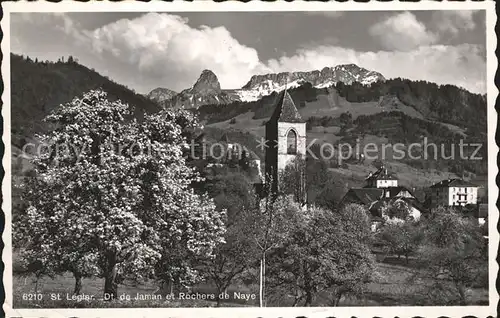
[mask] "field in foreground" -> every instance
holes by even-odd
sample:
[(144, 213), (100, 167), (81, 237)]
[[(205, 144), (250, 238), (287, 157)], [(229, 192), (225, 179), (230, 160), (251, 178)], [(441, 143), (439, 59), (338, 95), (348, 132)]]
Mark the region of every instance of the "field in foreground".
[[(103, 279), (83, 279), (82, 298), (93, 296), (96, 299), (71, 299), (74, 282), (72, 275), (68, 274), (55, 279), (43, 278), (38, 282), (38, 296), (34, 296), (35, 286), (35, 280), (33, 276), (24, 277), (14, 274), (14, 308), (79, 308), (92, 307), (97, 308), (118, 307), (215, 307), (217, 303), (213, 300), (195, 299), (188, 299), (187, 293), (181, 296), (178, 292), (174, 292), (174, 299), (166, 299), (167, 295), (162, 295), (162, 299), (155, 299), (154, 293), (157, 288), (152, 284), (138, 285), (126, 284), (120, 285), (118, 291), (119, 295), (123, 295), (121, 300), (109, 301), (102, 300), (103, 290)], [(388, 258), (382, 263), (377, 263), (377, 277), (373, 282), (369, 283), (363, 295), (342, 298), (339, 306), (406, 306), (439, 305), (443, 303), (435, 303), (435, 296), (429, 294), (428, 286), (431, 282), (421, 281), (411, 283), (407, 281), (415, 272), (410, 266), (406, 266), (396, 258)], [(229, 299), (220, 305), (225, 307), (244, 306), (258, 306), (258, 286), (236, 286), (228, 289)], [(484, 289), (470, 289), (468, 296), (470, 305), (488, 305), (488, 291)], [(211, 295), (215, 295), (215, 290), (208, 286), (204, 285), (193, 288), (192, 292), (202, 298)], [(269, 306), (288, 306), (292, 303), (285, 298), (276, 299), (269, 296)], [(314, 302), (313, 306), (329, 306), (328, 296), (320, 294)], [(448, 296), (451, 304), (457, 305), (452, 296)], [(243, 299), (235, 299), (235, 293), (239, 293)], [(139, 297), (150, 299), (134, 299), (139, 293)]]

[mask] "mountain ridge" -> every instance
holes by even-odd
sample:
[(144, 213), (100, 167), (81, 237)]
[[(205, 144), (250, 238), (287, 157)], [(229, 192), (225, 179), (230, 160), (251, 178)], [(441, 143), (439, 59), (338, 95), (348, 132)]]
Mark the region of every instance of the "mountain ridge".
[[(347, 84), (341, 81), (321, 89), (308, 82), (285, 82), (299, 111), (307, 121), (311, 137), (332, 141), (338, 140), (352, 134), (365, 134), (387, 139), (386, 142), (396, 142), (403, 136), (410, 139), (423, 135), (434, 136), (443, 135), (441, 139), (453, 141), (447, 137), (466, 138), (466, 142), (483, 143), (487, 149), (486, 131), (487, 111), (486, 95), (475, 94), (452, 85), (438, 85), (434, 83), (396, 78), (383, 81), (379, 80), (369, 85), (364, 85), (358, 82)], [(42, 120), (54, 108), (91, 89), (102, 88), (113, 98), (118, 98), (134, 107), (137, 115), (158, 111), (161, 103), (155, 102), (74, 61), (41, 62), (17, 55), (11, 55), (12, 84), (11, 111), (11, 137), (14, 151), (17, 147), (20, 154), (22, 145), (33, 140), (35, 134), (45, 132), (50, 128)], [(192, 109), (206, 127), (233, 128), (246, 132), (262, 136), (263, 124), (275, 108), (278, 96), (274, 90), (268, 95), (253, 101), (241, 101), (234, 91), (222, 89), (215, 74), (206, 72), (192, 87), (183, 91), (187, 98), (203, 97), (195, 95), (201, 93), (213, 99), (208, 104)], [(471, 161), (455, 164), (455, 170), (486, 171), (484, 160), (476, 163)], [(340, 131), (339, 118), (345, 114), (352, 115), (352, 126)], [(457, 133), (450, 135), (444, 127), (448, 129)], [(374, 75), (367, 70), (364, 76)], [(221, 96), (229, 99), (221, 102)], [(258, 83), (255, 77), (253, 83)]]
[(249, 81), (241, 89), (251, 89), (265, 81), (271, 79), (277, 82), (281, 85), (285, 85), (288, 82), (296, 81), (301, 79), (319, 88), (327, 87), (328, 84), (335, 84), (335, 82), (341, 81), (347, 84), (357, 81), (363, 84), (370, 84), (373, 82), (380, 80), (385, 80), (384, 76), (378, 72), (368, 70), (351, 63), (352, 64), (341, 64), (334, 67), (325, 67), (321, 70), (303, 71), (289, 72), (271, 73), (260, 75), (253, 75)]
[(271, 73), (260, 75), (253, 75), (247, 83), (239, 89), (222, 89), (216, 75), (210, 70), (203, 70), (200, 76), (193, 86), (180, 92), (169, 100), (161, 103), (162, 107), (176, 107), (197, 108), (204, 105), (211, 104), (228, 104), (235, 101), (255, 101), (274, 92), (279, 92), (287, 88), (297, 87), (306, 83), (310, 83), (317, 88), (323, 88), (332, 86), (341, 81), (346, 84), (350, 84), (354, 82), (360, 82), (361, 84), (368, 85), (378, 81), (385, 81), (385, 77), (381, 74), (375, 71), (371, 71), (353, 64), (342, 64), (334, 67), (325, 67), (321, 70), (290, 72)]

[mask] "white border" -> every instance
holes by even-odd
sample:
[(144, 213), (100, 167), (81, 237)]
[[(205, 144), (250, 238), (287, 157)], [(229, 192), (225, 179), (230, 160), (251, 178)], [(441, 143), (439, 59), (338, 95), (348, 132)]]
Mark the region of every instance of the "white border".
[[(493, 1), (458, 3), (460, 2), (425, 2), (411, 3), (391, 2), (347, 3), (331, 2), (324, 3), (296, 1), (291, 3), (281, 2), (270, 3), (257, 1), (246, 3), (229, 1), (222, 3), (196, 1), (191, 3), (178, 1), (167, 3), (154, 1), (147, 3), (125, 1), (120, 3), (100, 2), (90, 2), (84, 3), (68, 1), (53, 3), (39, 1), (35, 2), (2, 3), (4, 14), (1, 24), (4, 36), (1, 46), (3, 57), (1, 69), (4, 86), (2, 114), (4, 122), (3, 142), (5, 146), (5, 152), (2, 163), (5, 170), (5, 175), (2, 185), (2, 191), (4, 198), (2, 209), (5, 213), (5, 229), (2, 235), (5, 246), (2, 256), (5, 267), (3, 278), (6, 298), (3, 308), (7, 317), (68, 317), (72, 316), (85, 317), (121, 316), (144, 317), (189, 317), (295, 317), (299, 316), (316, 317), (334, 316), (339, 317), (371, 317), (375, 316), (386, 317), (442, 316), (459, 317), (470, 315), (479, 317), (496, 316), (496, 309), (499, 298), (495, 285), (498, 267), (496, 260), (499, 241), (497, 229), (498, 215), (496, 205), (498, 190), (495, 180), (498, 172), (496, 160), (499, 149), (494, 140), (497, 123), (497, 113), (494, 107), (498, 92), (493, 81), (497, 67), (497, 60), (494, 53), (497, 45), (494, 29), (496, 18)], [(11, 151), (10, 120), (10, 56), (10, 12), (94, 12), (98, 11), (121, 12), (134, 11), (138, 12), (157, 11), (169, 12), (190, 11), (386, 11), (409, 10), (472, 10), (486, 10), (487, 62), (488, 152), (489, 240), (489, 269), (490, 273), (489, 288), (489, 306), (445, 307), (362, 307), (260, 308), (154, 308), (96, 309), (12, 309), (12, 254), (11, 247)]]

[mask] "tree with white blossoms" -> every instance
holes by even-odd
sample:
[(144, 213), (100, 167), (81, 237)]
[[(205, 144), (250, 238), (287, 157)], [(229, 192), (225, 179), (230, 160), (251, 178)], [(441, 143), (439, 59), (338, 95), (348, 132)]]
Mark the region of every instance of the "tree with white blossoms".
[[(267, 255), (286, 241), (295, 221), (301, 210), (300, 205), (293, 201), (292, 196), (278, 196), (270, 192), (266, 192), (271, 194), (266, 196), (259, 204), (259, 211), (256, 212), (252, 223), (248, 222), (251, 227), (250, 231), (256, 244), (260, 262), (259, 279), (259, 306), (262, 307), (266, 306), (266, 281)], [(265, 191), (270, 191), (271, 182), (267, 182), (269, 188)]]
[(399, 260), (401, 256), (405, 257), (406, 264), (408, 264), (410, 256), (415, 255), (418, 251), (424, 239), (423, 230), (419, 221), (419, 218), (415, 218), (410, 212), (411, 207), (405, 201), (402, 200), (386, 204), (382, 208), (382, 216), (384, 220), (383, 225), (377, 235), (384, 247), (386, 254), (396, 254)]
[(414, 279), (427, 279), (433, 282), (427, 292), (431, 298), (432, 304), (455, 305), (467, 305), (471, 303), (470, 294), (472, 288), (488, 288), (488, 241), (483, 236), (480, 228), (474, 219), (462, 215), (452, 207), (444, 207), (440, 206), (431, 210), (430, 215), (423, 221), (424, 243), (418, 252), (419, 256), (416, 265), (420, 270), (416, 272)]
[(367, 212), (361, 205), (351, 204), (336, 212), (320, 208), (312, 207), (305, 211), (297, 209), (286, 219), (289, 223), (287, 235), (269, 254), (268, 275), (268, 287), (276, 297), (294, 298), (293, 306), (299, 305), (310, 306), (314, 304), (315, 297), (321, 293), (330, 298), (330, 305), (338, 306), (342, 297), (348, 294), (357, 294), (363, 291), (365, 283), (371, 280), (375, 271), (374, 259), (370, 251), (370, 228)]
[(118, 278), (150, 278), (170, 279), (181, 283), (194, 280), (198, 275), (189, 259), (211, 256), (214, 246), (224, 240), (224, 212), (217, 212), (213, 203), (208, 197), (195, 194), (189, 185), (200, 178), (193, 170), (186, 166), (183, 153), (188, 143), (182, 132), (197, 126), (196, 118), (187, 111), (172, 112), (168, 111), (146, 116), (139, 123), (132, 115), (132, 108), (118, 100), (109, 100), (105, 91), (95, 90), (62, 106), (46, 118), (56, 128), (50, 133), (39, 137), (49, 150), (39, 154), (33, 160), (37, 178), (27, 189), (28, 212), (14, 224), (15, 239), (27, 242), (20, 257), (39, 260), (53, 272), (74, 269), (86, 275), (90, 273), (105, 278), (104, 294), (116, 299)]

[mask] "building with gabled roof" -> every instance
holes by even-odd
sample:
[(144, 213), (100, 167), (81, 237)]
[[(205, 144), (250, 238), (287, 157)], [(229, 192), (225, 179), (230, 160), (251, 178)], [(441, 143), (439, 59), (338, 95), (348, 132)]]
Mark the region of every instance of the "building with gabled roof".
[(406, 205), (410, 215), (417, 219), (421, 216), (424, 210), (418, 199), (414, 196), (412, 192), (404, 187), (375, 188), (367, 187), (362, 188), (350, 188), (339, 203), (339, 209), (349, 204), (359, 204), (365, 206), (370, 213), (370, 216), (372, 224), (372, 230), (375, 231), (383, 220), (383, 209), (387, 204), (402, 203)]
[(393, 187), (381, 188), (378, 189), (383, 189), (385, 198), (401, 197), (410, 198), (415, 198), (415, 195), (410, 190), (405, 187), (401, 186), (397, 186)]
[(436, 183), (430, 186), (430, 188), (436, 188), (455, 187), (477, 187), (477, 186), (469, 182), (462, 179), (457, 178), (454, 178), (450, 179), (446, 179)]
[(351, 203), (363, 205), (367, 207), (371, 206), (371, 205), (384, 197), (384, 190), (376, 188), (350, 188), (344, 196), (339, 203), (339, 207), (342, 207), (348, 204), (353, 204)]
[(443, 206), (464, 206), (470, 204), (477, 204), (477, 200), (478, 186), (462, 179), (455, 178), (453, 179), (445, 179), (430, 186), (430, 207)]
[(385, 166), (381, 166), (378, 170), (374, 172), (369, 174), (365, 179), (366, 183), (367, 183), (366, 187), (377, 188), (381, 188), (398, 187), (398, 181), (396, 177), (389, 172)]

